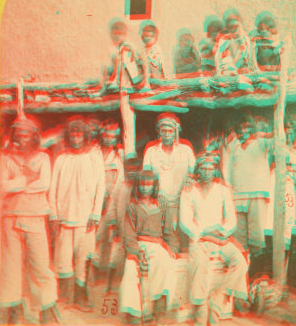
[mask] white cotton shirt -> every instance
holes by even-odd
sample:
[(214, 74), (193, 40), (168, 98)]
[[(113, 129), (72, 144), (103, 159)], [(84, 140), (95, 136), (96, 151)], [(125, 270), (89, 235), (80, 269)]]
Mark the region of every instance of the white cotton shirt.
[(70, 226), (85, 226), (90, 218), (100, 220), (105, 189), (105, 175), (103, 158), (100, 149), (94, 148), (89, 151), (78, 154), (67, 152), (59, 155), (54, 165), (51, 186), (49, 194), (51, 210), (51, 215), (50, 220), (60, 219), (61, 223)]
[(270, 170), (268, 159), (268, 142), (265, 138), (260, 138), (252, 140), (245, 149), (242, 146), (237, 138), (230, 144), (229, 167), (229, 180), (232, 185), (235, 198), (249, 198), (250, 195), (253, 198), (269, 198), (269, 192)]
[(196, 184), (189, 190), (184, 189), (181, 194), (180, 209), (180, 225), (182, 229), (192, 240), (197, 241), (201, 236), (203, 231), (207, 228), (215, 228), (216, 227), (227, 236), (233, 233), (237, 221), (235, 207), (230, 188), (217, 182), (213, 182), (212, 186), (206, 196), (201, 192), (200, 186)]
[(193, 172), (195, 161), (194, 153), (191, 147), (185, 144), (174, 144), (172, 153), (168, 154), (162, 149), (162, 145), (161, 142), (156, 145), (148, 148), (144, 156), (143, 165), (143, 169), (152, 171), (158, 174), (160, 185), (160, 192), (165, 196), (168, 201), (178, 201), (180, 196), (181, 190), (185, 179), (188, 174)]

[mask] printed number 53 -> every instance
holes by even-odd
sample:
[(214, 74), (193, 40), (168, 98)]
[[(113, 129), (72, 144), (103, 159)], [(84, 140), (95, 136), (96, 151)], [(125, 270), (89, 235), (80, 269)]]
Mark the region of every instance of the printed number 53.
[(104, 300), (101, 311), (103, 313), (101, 314), (106, 314), (108, 311), (108, 301), (111, 301), (112, 302), (111, 313), (112, 314), (114, 315), (117, 314), (117, 300), (115, 299), (104, 299)]

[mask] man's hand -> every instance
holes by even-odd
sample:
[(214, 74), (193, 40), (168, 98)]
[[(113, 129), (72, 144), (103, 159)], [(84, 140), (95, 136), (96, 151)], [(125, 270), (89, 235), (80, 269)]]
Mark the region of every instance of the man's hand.
[(143, 271), (147, 271), (148, 269), (148, 262), (145, 256), (145, 252), (144, 250), (140, 250), (138, 256), (140, 269)]
[(218, 230), (215, 230), (211, 231), (205, 231), (207, 232), (203, 233), (203, 236), (210, 236), (219, 237), (217, 238), (226, 237)]
[(86, 231), (87, 233), (91, 232), (98, 227), (99, 222), (97, 220), (93, 219), (89, 219), (88, 224), (87, 222), (87, 227)]
[(195, 181), (192, 176), (188, 175), (185, 179), (184, 182), (184, 186), (183, 184), (184, 189), (188, 191), (189, 189), (190, 191)]
[(25, 175), (27, 179), (27, 184), (29, 184), (39, 179), (39, 172), (35, 172), (29, 168), (29, 167), (25, 165), (25, 166), (22, 167), (22, 171), (23, 175)]
[(59, 220), (54, 220), (49, 222), (49, 228), (51, 236), (51, 237), (55, 239), (58, 235), (60, 231), (61, 224)]
[(176, 253), (171, 251), (170, 253), (170, 257), (174, 259), (177, 259), (177, 254)]

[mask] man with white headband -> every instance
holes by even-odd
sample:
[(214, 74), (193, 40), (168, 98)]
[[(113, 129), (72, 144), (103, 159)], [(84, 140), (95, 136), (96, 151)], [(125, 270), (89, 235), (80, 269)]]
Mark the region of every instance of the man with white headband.
[(187, 237), (180, 229), (178, 223), (179, 218), (180, 194), (185, 181), (193, 171), (195, 160), (194, 152), (189, 141), (179, 140), (180, 122), (176, 115), (169, 113), (163, 113), (158, 116), (156, 125), (156, 129), (159, 138), (158, 142), (153, 142), (148, 144), (145, 151), (143, 163), (143, 169), (150, 170), (158, 174), (160, 183), (160, 196), (162, 198), (166, 216), (173, 224), (175, 228), (176, 244), (174, 249), (177, 254), (180, 248), (185, 251), (188, 246), (188, 241)]
[[(196, 325), (207, 325), (208, 317), (208, 302), (211, 292), (211, 283), (213, 278), (214, 264), (214, 259), (218, 258), (224, 262), (227, 268), (222, 284), (226, 302), (233, 296), (247, 301), (248, 295), (248, 291), (246, 279), (248, 267), (246, 260), (231, 235), (236, 227), (236, 213), (231, 191), (222, 181), (215, 177), (220, 159), (216, 153), (210, 152), (203, 152), (197, 156), (195, 171), (197, 176), (197, 180), (192, 187), (184, 188), (181, 194), (180, 222), (182, 230), (190, 237), (189, 261), (190, 265), (189, 269), (191, 282), (190, 299), (195, 308), (193, 318)], [(217, 324), (219, 320), (219, 309), (210, 302), (210, 324)]]
[[(57, 284), (54, 273), (50, 268), (49, 245), (46, 223), (46, 219), (50, 212), (47, 197), (47, 191), (49, 190), (51, 173), (50, 160), (48, 155), (39, 149), (40, 141), (40, 131), (38, 125), (34, 120), (26, 118), (24, 114), (12, 124), (8, 149), (2, 154), (1, 167), (1, 192), (3, 200), (2, 241), (2, 247), (0, 301), (0, 307), (4, 309), (6, 313), (1, 309), (0, 314), (6, 314), (8, 324), (21, 324), (25, 323), (23, 309), (24, 299), (22, 289), (26, 278), (28, 281), (30, 292), (31, 311), (40, 311), (40, 322), (44, 324), (55, 324), (59, 322), (55, 303), (57, 298)], [(23, 266), (23, 257), (26, 257), (26, 266)]]

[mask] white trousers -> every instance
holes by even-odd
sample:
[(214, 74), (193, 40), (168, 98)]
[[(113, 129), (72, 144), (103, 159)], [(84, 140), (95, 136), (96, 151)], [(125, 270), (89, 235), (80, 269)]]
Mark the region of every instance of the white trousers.
[[(149, 242), (139, 241), (140, 248), (145, 251), (145, 255), (148, 261), (149, 266), (148, 271), (149, 293), (150, 300), (154, 301), (158, 299), (164, 294), (167, 298), (167, 309), (171, 308), (173, 303), (177, 279), (176, 270), (176, 260), (172, 259), (167, 251), (160, 244)], [(120, 288), (120, 311), (139, 317), (142, 315), (142, 291), (140, 281), (140, 276), (141, 276), (138, 263), (135, 260), (126, 258), (124, 273)]]
[[(57, 284), (54, 272), (50, 268), (50, 260), (49, 253), (48, 238), (45, 225), (40, 229), (38, 233), (29, 232), (25, 232), (19, 229), (15, 228), (15, 222), (16, 218), (12, 217), (4, 217), (3, 224), (1, 275), (0, 281), (1, 285), (0, 292), (0, 306), (5, 307), (9, 307), (17, 305), (21, 303), (23, 296), (23, 285), (25, 279), (29, 281), (30, 296), (30, 300), (34, 308), (40, 311), (45, 309), (54, 304), (57, 298)], [(23, 262), (26, 258), (26, 271)], [(23, 273), (27, 273), (26, 277)]]
[(59, 278), (67, 278), (71, 277), (75, 275), (76, 282), (81, 286), (85, 286), (86, 276), (86, 261), (91, 258), (95, 248), (95, 230), (88, 233), (86, 231), (86, 226), (78, 227), (70, 227), (62, 226), (56, 240), (54, 258), (54, 262), (56, 270), (58, 274)]
[[(211, 242), (205, 241), (207, 242), (194, 242), (190, 243), (189, 256), (189, 266), (191, 286), (190, 295), (190, 300), (192, 304), (199, 305), (203, 304), (209, 297), (213, 288), (213, 282), (218, 276), (214, 274), (217, 273), (217, 263), (222, 262), (218, 270), (223, 273), (220, 289), (229, 295), (245, 299), (247, 298), (248, 294), (247, 276), (248, 266), (246, 260), (240, 250), (230, 241), (223, 246), (220, 246)], [(225, 271), (221, 270), (221, 265), (226, 267)]]

